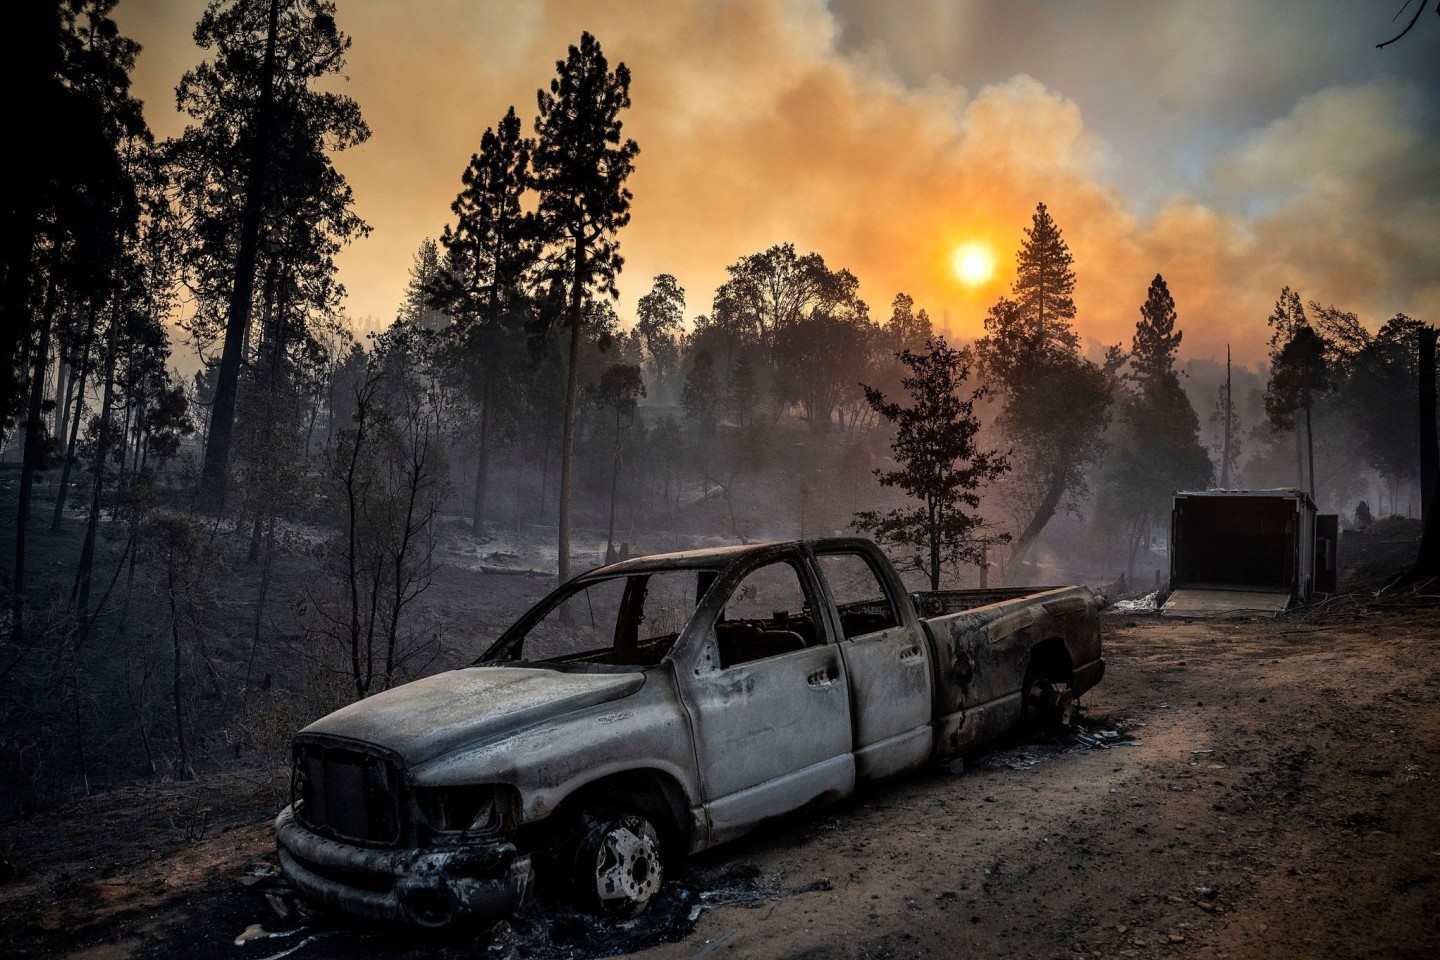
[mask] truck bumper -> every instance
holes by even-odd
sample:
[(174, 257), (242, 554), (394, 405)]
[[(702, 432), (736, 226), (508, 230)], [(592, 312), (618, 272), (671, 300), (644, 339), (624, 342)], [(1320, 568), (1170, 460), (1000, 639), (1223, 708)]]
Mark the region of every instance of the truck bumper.
[(1076, 667), (1073, 673), (1073, 681), (1071, 685), (1071, 692), (1077, 696), (1094, 687), (1100, 682), (1104, 674), (1106, 665), (1104, 658), (1097, 658), (1089, 662)]
[(364, 848), (332, 840), (309, 831), (295, 819), (292, 807), (286, 807), (275, 820), (277, 847), (282, 874), (303, 896), (330, 907), (371, 920), (398, 921), (426, 928), (438, 928), (462, 922), (499, 919), (521, 908), (533, 884), (533, 872), (528, 855), (519, 855), (511, 842), (487, 842), (451, 850), (431, 851), (412, 849), (390, 850)]

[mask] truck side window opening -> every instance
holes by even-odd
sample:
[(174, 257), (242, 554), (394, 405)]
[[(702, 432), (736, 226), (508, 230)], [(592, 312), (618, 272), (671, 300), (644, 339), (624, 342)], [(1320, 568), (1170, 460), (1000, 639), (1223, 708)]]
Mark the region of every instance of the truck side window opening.
[(885, 586), (867, 559), (859, 553), (825, 553), (817, 556), (817, 562), (839, 613), (845, 639), (850, 640), (896, 627), (899, 623), (894, 603)]
[(710, 571), (679, 571), (631, 574), (584, 585), (536, 622), (524, 636), (515, 659), (536, 662), (584, 662), (623, 666), (647, 666), (659, 664), (687, 623), (704, 591), (697, 589), (700, 576), (714, 578)]
[(824, 642), (823, 630), (797, 570), (790, 561), (778, 561), (760, 567), (747, 574), (731, 594), (715, 625), (716, 640), (719, 648), (722, 668), (779, 655)]

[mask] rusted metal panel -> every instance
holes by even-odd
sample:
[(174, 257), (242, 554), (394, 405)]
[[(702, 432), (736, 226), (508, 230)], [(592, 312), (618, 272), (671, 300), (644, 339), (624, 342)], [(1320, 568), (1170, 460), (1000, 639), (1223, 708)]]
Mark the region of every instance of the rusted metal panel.
[[(1072, 673), (1067, 682), (1075, 685), (1075, 669), (1100, 661), (1100, 639), (1096, 625), (1094, 597), (1086, 587), (1058, 588), (1018, 600), (1011, 600), (925, 621), (934, 639), (936, 667), (937, 754), (943, 757), (963, 752), (1013, 726), (1023, 714), (1021, 692), (1033, 650), (1046, 641), (1063, 643)], [(1081, 676), (1086, 680), (1099, 677), (1092, 666)]]

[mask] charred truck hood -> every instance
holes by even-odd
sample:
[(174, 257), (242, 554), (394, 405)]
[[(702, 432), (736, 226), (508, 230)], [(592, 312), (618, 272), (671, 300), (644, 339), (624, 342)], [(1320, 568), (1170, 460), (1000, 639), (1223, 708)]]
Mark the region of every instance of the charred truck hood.
[(574, 673), (527, 667), (470, 667), (418, 680), (366, 698), (325, 716), (301, 730), (297, 740), (337, 738), (372, 745), (399, 757), (406, 766), (417, 765), (467, 746), (508, 735), (535, 724), (633, 694), (645, 684), (644, 673)]

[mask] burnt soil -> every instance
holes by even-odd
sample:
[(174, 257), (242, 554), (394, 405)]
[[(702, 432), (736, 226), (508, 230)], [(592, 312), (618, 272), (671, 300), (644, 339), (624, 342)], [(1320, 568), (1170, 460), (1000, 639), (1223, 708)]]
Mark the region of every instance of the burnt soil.
[(1440, 608), (1424, 598), (1406, 604), (1344, 599), (1273, 621), (1183, 622), (1150, 615), (1105, 617), (1108, 676), (1086, 699), (1078, 728), (1009, 741), (968, 759), (964, 773), (928, 770), (870, 788), (845, 803), (789, 817), (673, 870), (662, 903), (629, 925), (598, 924), (547, 898), (485, 936), (428, 937), (303, 914), (273, 874), (273, 786), (236, 775), (121, 789), (0, 825), (0, 952), (12, 957), (192, 957), (270, 960), (292, 949), (296, 958), (460, 956), (491, 957), (950, 957), (1435, 957), (1440, 949)]

